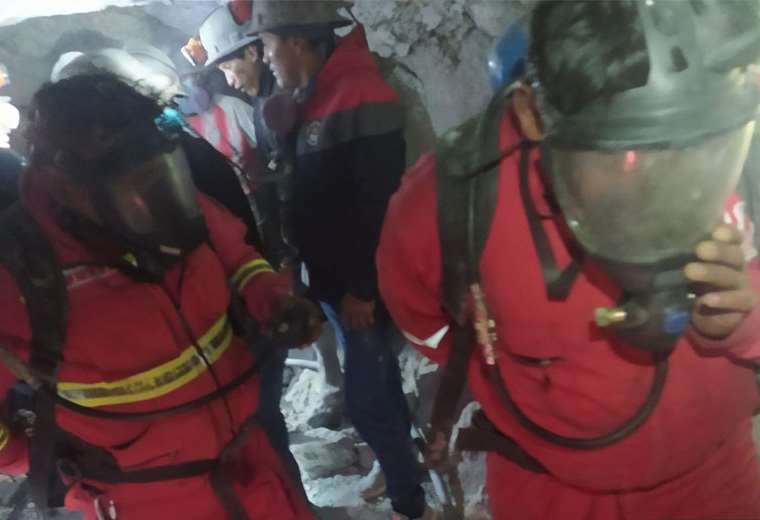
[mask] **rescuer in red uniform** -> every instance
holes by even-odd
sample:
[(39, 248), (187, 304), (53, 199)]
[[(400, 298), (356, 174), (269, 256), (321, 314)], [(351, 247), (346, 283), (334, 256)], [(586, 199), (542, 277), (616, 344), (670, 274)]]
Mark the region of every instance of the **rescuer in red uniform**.
[[(759, 405), (754, 366), (759, 357), (757, 291), (760, 278), (752, 247), (737, 229), (752, 230), (733, 191), (747, 151), (759, 94), (745, 67), (758, 57), (758, 3), (643, 1), (552, 1), (541, 3), (533, 13), (527, 79), (515, 90), (504, 90), (483, 115), (446, 135), (436, 154), (424, 157), (408, 174), (390, 204), (378, 253), (379, 289), (394, 319), (423, 354), (445, 365), (444, 378), (461, 370), (484, 413), (460, 439), (463, 447), (488, 449), (487, 492), (496, 520), (569, 520), (760, 519), (760, 477), (752, 436), (752, 415)], [(444, 440), (452, 425), (445, 413), (433, 414), (435, 440)], [(431, 447), (431, 462), (441, 464), (441, 441)], [(439, 392), (458, 386), (457, 377), (450, 377)]]
[[(217, 203), (195, 191), (177, 136), (159, 129), (154, 120), (162, 113), (157, 104), (111, 76), (83, 75), (45, 86), (35, 95), (33, 118), (27, 137), (33, 147), (29, 169), (23, 174), (22, 203), (3, 216), (2, 250), (13, 253), (0, 255), (0, 338), (3, 366), (0, 370), (0, 387), (10, 412), (0, 427), (0, 470), (8, 474), (29, 472), (30, 491), (40, 510), (47, 508), (47, 484), (55, 470), (69, 487), (66, 506), (83, 512), (86, 519), (309, 519), (314, 518), (255, 420), (259, 391), (257, 367), (271, 344), (290, 329), (303, 345), (312, 340), (318, 327), (315, 308), (289, 294), (289, 286), (244, 239), (246, 228)], [(261, 338), (251, 350), (240, 335), (257, 330)], [(244, 299), (240, 305), (231, 304), (233, 292)], [(24, 402), (31, 389), (35, 399)], [(256, 317), (257, 328), (245, 315)]]

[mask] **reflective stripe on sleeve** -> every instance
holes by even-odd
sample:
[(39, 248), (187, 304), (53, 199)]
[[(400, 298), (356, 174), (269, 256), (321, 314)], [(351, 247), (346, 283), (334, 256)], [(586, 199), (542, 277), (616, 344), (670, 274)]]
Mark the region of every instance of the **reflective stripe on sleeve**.
[(249, 281), (256, 276), (265, 273), (273, 273), (274, 271), (270, 264), (265, 260), (260, 258), (249, 262), (240, 267), (237, 272), (233, 275), (232, 280), (233, 283), (238, 290), (242, 290)]

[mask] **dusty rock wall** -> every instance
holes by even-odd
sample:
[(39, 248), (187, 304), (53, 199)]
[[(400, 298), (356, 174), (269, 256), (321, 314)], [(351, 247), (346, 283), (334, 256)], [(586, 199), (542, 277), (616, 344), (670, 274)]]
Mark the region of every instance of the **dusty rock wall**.
[[(479, 111), (490, 96), (486, 67), (486, 57), (495, 39), (505, 27), (523, 13), (532, 0), (357, 0), (352, 12), (366, 27), (371, 47), (382, 57), (391, 59), (400, 66), (393, 73), (395, 86), (400, 90), (413, 90), (422, 101), (422, 106), (430, 115), (434, 132), (438, 134)], [(120, 41), (137, 40), (149, 43), (169, 53), (181, 68), (186, 65), (178, 53), (178, 48), (217, 4), (219, 0), (165, 1), (130, 7), (109, 7), (99, 12), (31, 18), (16, 24), (0, 27), (0, 62), (8, 65), (13, 83), (1, 93), (12, 96), (17, 104), (25, 105), (34, 91), (46, 80), (57, 55), (76, 48), (95, 48), (109, 39)], [(429, 141), (429, 135), (416, 138), (423, 145)]]
[(435, 132), (439, 134), (480, 111), (491, 96), (487, 72), (487, 56), (497, 37), (504, 32), (505, 28), (525, 14), (531, 4), (530, 0), (356, 0), (353, 13), (366, 26), (371, 47), (381, 56), (395, 59), (407, 67), (414, 74), (423, 100), (430, 114)]
[(14, 25), (0, 27), (0, 62), (8, 67), (12, 84), (3, 90), (2, 94), (11, 96), (16, 104), (25, 105), (37, 88), (49, 78), (50, 70), (61, 53), (74, 50), (87, 50), (121, 42), (136, 41), (149, 43), (167, 52), (181, 68), (184, 64), (178, 49), (187, 39), (186, 31), (180, 26), (162, 22), (156, 15), (161, 14), (160, 19), (175, 18), (185, 26), (190, 25), (188, 20), (197, 20), (214, 7), (215, 3), (197, 2), (193, 4), (181, 4), (171, 7), (173, 12), (166, 14), (169, 6), (155, 5), (144, 7), (111, 7), (99, 12), (32, 18)]

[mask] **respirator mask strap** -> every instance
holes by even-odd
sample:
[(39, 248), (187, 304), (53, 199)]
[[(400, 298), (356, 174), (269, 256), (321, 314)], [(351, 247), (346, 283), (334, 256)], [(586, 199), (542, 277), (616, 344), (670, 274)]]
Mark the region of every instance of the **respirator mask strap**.
[[(560, 270), (549, 239), (543, 227), (542, 218), (534, 203), (530, 190), (530, 153), (535, 144), (524, 140), (521, 144), (519, 164), (520, 185), (520, 193), (535, 250), (540, 263), (548, 299), (555, 301), (561, 301), (567, 298), (580, 271), (580, 264), (583, 254), (570, 244), (566, 244), (572, 255), (571, 261), (564, 269)], [(543, 175), (541, 181), (545, 183)]]

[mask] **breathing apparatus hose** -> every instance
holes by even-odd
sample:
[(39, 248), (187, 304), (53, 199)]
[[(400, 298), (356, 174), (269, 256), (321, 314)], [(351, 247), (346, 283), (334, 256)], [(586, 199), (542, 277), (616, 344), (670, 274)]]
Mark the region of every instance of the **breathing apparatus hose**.
[(660, 400), (668, 372), (668, 362), (665, 354), (658, 354), (661, 358), (656, 361), (652, 383), (647, 398), (634, 415), (622, 425), (613, 431), (598, 437), (582, 438), (564, 436), (551, 431), (539, 425), (526, 415), (513, 399), (499, 369), (498, 364), (488, 367), (489, 376), (495, 387), (503, 406), (511, 413), (524, 428), (550, 443), (577, 450), (587, 450), (605, 447), (616, 443), (627, 437), (639, 428), (650, 417)]
[[(617, 443), (630, 435), (645, 423), (659, 403), (667, 378), (669, 353), (653, 353), (653, 359), (655, 367), (651, 385), (645, 401), (631, 418), (614, 430), (601, 436), (585, 438), (564, 436), (543, 427), (528, 417), (514, 400), (500, 371), (497, 356), (495, 364), (487, 366), (488, 375), (496, 390), (502, 405), (515, 417), (522, 427), (546, 441), (561, 446), (578, 450), (587, 450), (600, 448)], [(468, 237), (469, 274), (470, 284), (480, 284), (479, 261), (475, 235), (476, 223), (476, 182), (469, 182), (469, 191), (467, 233)], [(527, 168), (527, 148), (522, 149), (521, 168)], [(500, 160), (515, 151), (511, 149), (509, 154), (505, 154)], [(523, 198), (530, 195), (523, 191)], [(524, 205), (529, 201), (522, 200)]]

